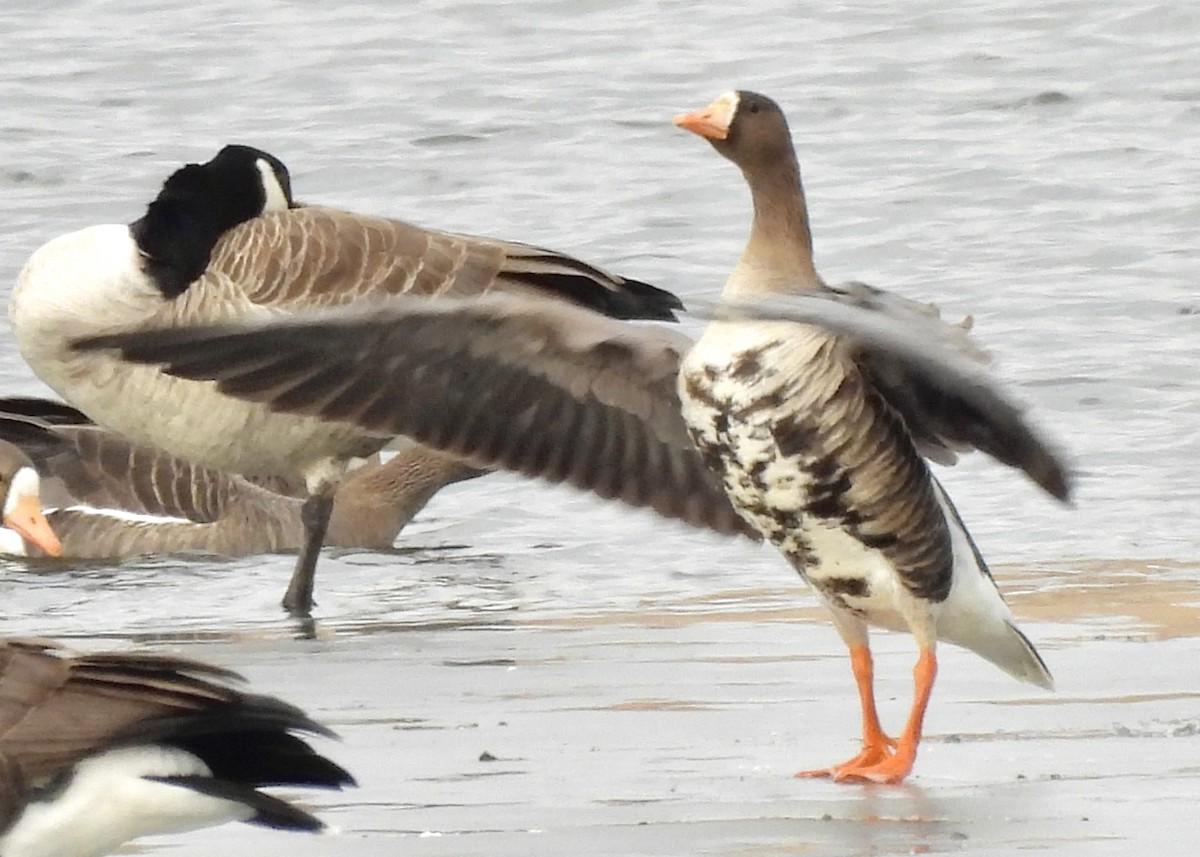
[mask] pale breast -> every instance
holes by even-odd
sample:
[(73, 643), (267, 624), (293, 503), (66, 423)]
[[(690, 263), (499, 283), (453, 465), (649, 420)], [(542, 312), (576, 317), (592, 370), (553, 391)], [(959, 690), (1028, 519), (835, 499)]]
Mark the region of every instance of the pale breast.
[(169, 451), (192, 462), (220, 470), (287, 476), (305, 473), (313, 464), (324, 459), (368, 455), (381, 448), (387, 439), (364, 437), (360, 430), (311, 418), (271, 412), (264, 406), (219, 394), (213, 383), (182, 380), (161, 374), (157, 368), (127, 364), (105, 354), (84, 354), (62, 368), (78, 367), (81, 356), (91, 364), (89, 372), (59, 392), (99, 424), (131, 440)]
[(866, 606), (890, 586), (937, 600), (948, 592), (952, 564), (948, 530), (929, 488), (929, 474), (900, 421), (870, 388), (838, 341), (822, 331), (790, 325), (713, 325), (684, 362), (679, 380), (684, 414), (694, 441), (723, 481), (737, 511), (785, 554), (794, 566), (829, 597)]

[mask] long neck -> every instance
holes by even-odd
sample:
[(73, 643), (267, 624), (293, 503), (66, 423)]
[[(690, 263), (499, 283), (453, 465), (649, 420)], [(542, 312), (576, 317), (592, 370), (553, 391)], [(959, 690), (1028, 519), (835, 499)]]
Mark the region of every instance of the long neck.
[(390, 548), (401, 530), (444, 485), (478, 476), (484, 472), (422, 446), (414, 446), (400, 452), (384, 464), (370, 464), (349, 473), (338, 488), (326, 541), (328, 545)]
[(793, 156), (747, 167), (743, 172), (751, 189), (754, 212), (749, 238), (741, 256), (726, 285), (725, 294), (729, 297), (748, 298), (812, 290), (820, 287), (822, 282), (814, 267), (812, 256), (812, 241), (804, 193), (796, 160)]

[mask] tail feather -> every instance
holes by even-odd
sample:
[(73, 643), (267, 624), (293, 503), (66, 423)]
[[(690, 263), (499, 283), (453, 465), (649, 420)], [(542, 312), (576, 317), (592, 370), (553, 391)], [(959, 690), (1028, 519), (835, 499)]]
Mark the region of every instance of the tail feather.
[(146, 778), (186, 788), (201, 794), (238, 803), (253, 811), (253, 815), (244, 820), (248, 823), (276, 829), (306, 832), (317, 832), (325, 828), (324, 823), (310, 813), (294, 805), (245, 785), (203, 776), (165, 776)]
[(940, 607), (937, 625), (939, 638), (964, 647), (978, 654), (1018, 680), (1052, 690), (1054, 681), (1044, 661), (1031, 642), (1018, 628), (979, 550), (953, 504), (939, 482), (934, 478), (933, 485), (951, 531), (954, 559), (953, 581), (950, 594)]
[(305, 740), (285, 732), (239, 731), (197, 734), (165, 741), (202, 759), (215, 778), (253, 786), (288, 785), (338, 789), (356, 784), (353, 777), (343, 768), (315, 751)]
[(684, 309), (681, 300), (673, 293), (639, 280), (617, 276), (577, 259), (544, 249), (527, 245), (511, 244), (509, 257), (501, 274), (504, 278), (544, 291), (550, 292), (618, 319), (640, 319), (676, 321), (675, 310)]
[(1047, 690), (1054, 690), (1054, 679), (1040, 654), (1031, 642), (1020, 629), (1010, 622), (1008, 626), (1011, 633), (1023, 646), (1023, 651), (1020, 658), (1012, 660), (1022, 663), (1022, 670), (1019, 674), (1009, 670), (1002, 664), (997, 664), (1019, 679), (1041, 687)]

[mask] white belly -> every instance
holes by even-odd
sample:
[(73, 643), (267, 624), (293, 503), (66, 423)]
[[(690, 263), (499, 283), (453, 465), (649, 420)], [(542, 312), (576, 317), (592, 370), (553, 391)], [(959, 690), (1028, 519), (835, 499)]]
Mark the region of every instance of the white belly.
[(848, 609), (876, 626), (901, 629), (913, 600), (883, 553), (866, 545), (837, 521), (805, 511), (814, 499), (815, 480), (803, 457), (781, 448), (776, 426), (802, 412), (818, 413), (828, 387), (805, 384), (805, 370), (829, 342), (828, 334), (795, 325), (713, 325), (683, 362), (680, 378), (681, 409), (697, 446), (724, 465), (722, 479), (737, 512), (776, 546), (801, 574), (835, 608)]

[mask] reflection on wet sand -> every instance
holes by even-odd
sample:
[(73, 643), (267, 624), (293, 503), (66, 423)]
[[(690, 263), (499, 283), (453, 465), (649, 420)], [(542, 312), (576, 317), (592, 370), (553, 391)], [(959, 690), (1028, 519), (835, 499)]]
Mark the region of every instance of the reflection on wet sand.
[(1079, 559), (1041, 567), (1035, 571), (1009, 568), (997, 569), (996, 577), (1019, 617), (1060, 622), (1094, 619), (1118, 620), (1117, 625), (1154, 639), (1200, 635), (1200, 564), (1163, 559)]
[[(1093, 623), (1048, 625), (1033, 623), (1032, 634), (1057, 633), (1045, 648), (1061, 690), (1052, 696), (1018, 685), (970, 653), (947, 651), (940, 700), (914, 781), (899, 787), (854, 786), (794, 780), (790, 773), (834, 751), (851, 750), (853, 707), (841, 645), (816, 606), (797, 607), (797, 587), (644, 599), (643, 608), (560, 614), (545, 603), (466, 621), (327, 624), (324, 638), (300, 644), (283, 636), (188, 644), (188, 653), (244, 670), (257, 685), (287, 691), (343, 734), (342, 752), (362, 783), (353, 800), (319, 798), (321, 815), (343, 830), (334, 850), (359, 857), (415, 852), (428, 857), (495, 857), (534, 853), (588, 855), (847, 855), (1050, 852), (1075, 854), (1092, 842), (1130, 846), (1153, 841), (1194, 804), (1200, 766), (1195, 684), (1178, 667), (1196, 657), (1196, 636), (1155, 639), (1122, 634), (1096, 635)], [(880, 699), (885, 723), (901, 717), (909, 686), (910, 644), (902, 635), (880, 635)], [(1129, 563), (1094, 569), (1077, 563), (1061, 570), (1008, 573), (1006, 585), (1047, 580), (1063, 590), (1085, 576), (1090, 587), (1138, 576)], [(274, 844), (231, 829), (172, 843), (172, 854), (273, 853)], [(287, 842), (292, 857), (329, 854), (330, 840)], [(1075, 614), (1105, 616), (1112, 599), (1072, 599)], [(1156, 566), (1140, 572), (1151, 588), (1163, 578)], [(1165, 576), (1187, 576), (1186, 568), (1166, 568)], [(1125, 622), (1124, 606), (1108, 616)]]
[[(1036, 568), (1001, 567), (993, 569), (997, 582), (1019, 619), (1070, 623), (1083, 622), (1078, 635), (1092, 638), (1103, 631), (1087, 620), (1105, 620), (1103, 629), (1119, 628), (1131, 634), (1156, 639), (1200, 635), (1200, 565), (1170, 560), (1080, 559)], [(827, 621), (827, 614), (804, 587), (797, 585), (788, 587), (750, 588), (720, 591), (683, 598), (643, 599), (637, 609), (584, 610), (565, 615), (552, 615), (520, 620), (520, 624), (577, 627), (605, 625), (635, 625), (665, 628), (712, 622), (768, 622)]]
[[(857, 855), (1045, 850), (1075, 853), (1092, 842), (1145, 845), (1193, 808), (1200, 775), (1197, 663), (1200, 575), (1191, 563), (1079, 559), (1050, 566), (1001, 568), (996, 576), (1055, 673), (1060, 691), (1050, 695), (1018, 685), (972, 654), (946, 646), (939, 696), (915, 778), (900, 789), (794, 781), (794, 770), (853, 749), (855, 712), (842, 645), (814, 597), (782, 571), (772, 587), (747, 586), (759, 573), (671, 579), (646, 574), (627, 590), (584, 578), (555, 579), (548, 569), (466, 564), (411, 569), (390, 556), (338, 588), (332, 578), (312, 640), (297, 641), (285, 618), (230, 621), (221, 611), (221, 574), (167, 578), (157, 568), (126, 570), (114, 580), (176, 616), (196, 616), (178, 624), (156, 616), (110, 634), (214, 661), (246, 673), (256, 686), (287, 694), (343, 735), (338, 752), (362, 783), (352, 799), (319, 797), (317, 811), (343, 832), (335, 850), (358, 857), (554, 854)], [(63, 582), (14, 574), (0, 584), (45, 600), (37, 618), (78, 615), (88, 637), (97, 632), (87, 616), (119, 608), (111, 576)], [(877, 635), (881, 714), (889, 725), (901, 719), (910, 687), (911, 641), (899, 634)], [(177, 857), (219, 853), (275, 853), (281, 844), (231, 828), (169, 843)], [(244, 590), (275, 598), (275, 576), (289, 564), (257, 560), (232, 565)], [(330, 854), (330, 839), (287, 841), (291, 857)], [(572, 598), (555, 600), (555, 590), (570, 587)]]

